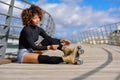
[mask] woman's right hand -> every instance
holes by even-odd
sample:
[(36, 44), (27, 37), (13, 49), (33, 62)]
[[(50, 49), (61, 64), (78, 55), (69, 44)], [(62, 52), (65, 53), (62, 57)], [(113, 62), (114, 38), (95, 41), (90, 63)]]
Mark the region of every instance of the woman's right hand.
[(52, 50), (58, 50), (56, 49), (60, 46), (58, 45), (50, 45), (52, 46)]
[(56, 49), (60, 46), (58, 45), (51, 45), (47, 46), (47, 49), (50, 50), (58, 50)]

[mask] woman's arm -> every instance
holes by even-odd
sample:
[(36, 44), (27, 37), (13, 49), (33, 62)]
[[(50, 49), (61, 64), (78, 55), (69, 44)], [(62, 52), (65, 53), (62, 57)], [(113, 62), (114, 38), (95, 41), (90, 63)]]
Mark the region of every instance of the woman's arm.
[(58, 39), (50, 37), (42, 28), (39, 28), (39, 32), (41, 32), (39, 34), (44, 38), (45, 38), (49, 41), (51, 42), (49, 43), (53, 43), (53, 44), (57, 42), (57, 44), (64, 43), (62, 44), (67, 45), (71, 44), (71, 41), (66, 39)]
[(46, 33), (42, 28), (38, 27), (39, 29), (38, 28), (39, 32), (39, 36), (40, 35), (44, 38), (48, 40), (50, 43), (59, 42), (59, 44), (61, 39), (53, 38)]
[(34, 42), (33, 37), (32, 39), (31, 33), (29, 29), (25, 29), (23, 32), (25, 41), (26, 41), (28, 46), (34, 50), (47, 50), (47, 46), (37, 46)]

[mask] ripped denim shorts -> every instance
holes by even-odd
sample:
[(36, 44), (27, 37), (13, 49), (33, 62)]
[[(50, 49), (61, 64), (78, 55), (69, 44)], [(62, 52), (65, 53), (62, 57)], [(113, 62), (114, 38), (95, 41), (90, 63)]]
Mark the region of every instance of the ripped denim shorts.
[(27, 49), (19, 49), (17, 57), (19, 63), (22, 63), (23, 62), (23, 58), (26, 53), (33, 53), (33, 49), (29, 48)]

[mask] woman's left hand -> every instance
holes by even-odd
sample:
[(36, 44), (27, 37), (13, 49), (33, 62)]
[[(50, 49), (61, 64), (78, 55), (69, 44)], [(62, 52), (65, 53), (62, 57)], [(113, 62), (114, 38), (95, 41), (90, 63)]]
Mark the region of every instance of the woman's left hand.
[(71, 43), (71, 41), (69, 40), (64, 39), (60, 42), (64, 43), (64, 45), (70, 45)]

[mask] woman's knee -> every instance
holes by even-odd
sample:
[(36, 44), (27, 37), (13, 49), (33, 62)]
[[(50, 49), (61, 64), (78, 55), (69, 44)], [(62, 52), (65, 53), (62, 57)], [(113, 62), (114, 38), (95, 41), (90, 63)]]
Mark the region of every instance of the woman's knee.
[(23, 62), (21, 63), (38, 63), (38, 55), (40, 54), (28, 53), (24, 55), (23, 58)]

